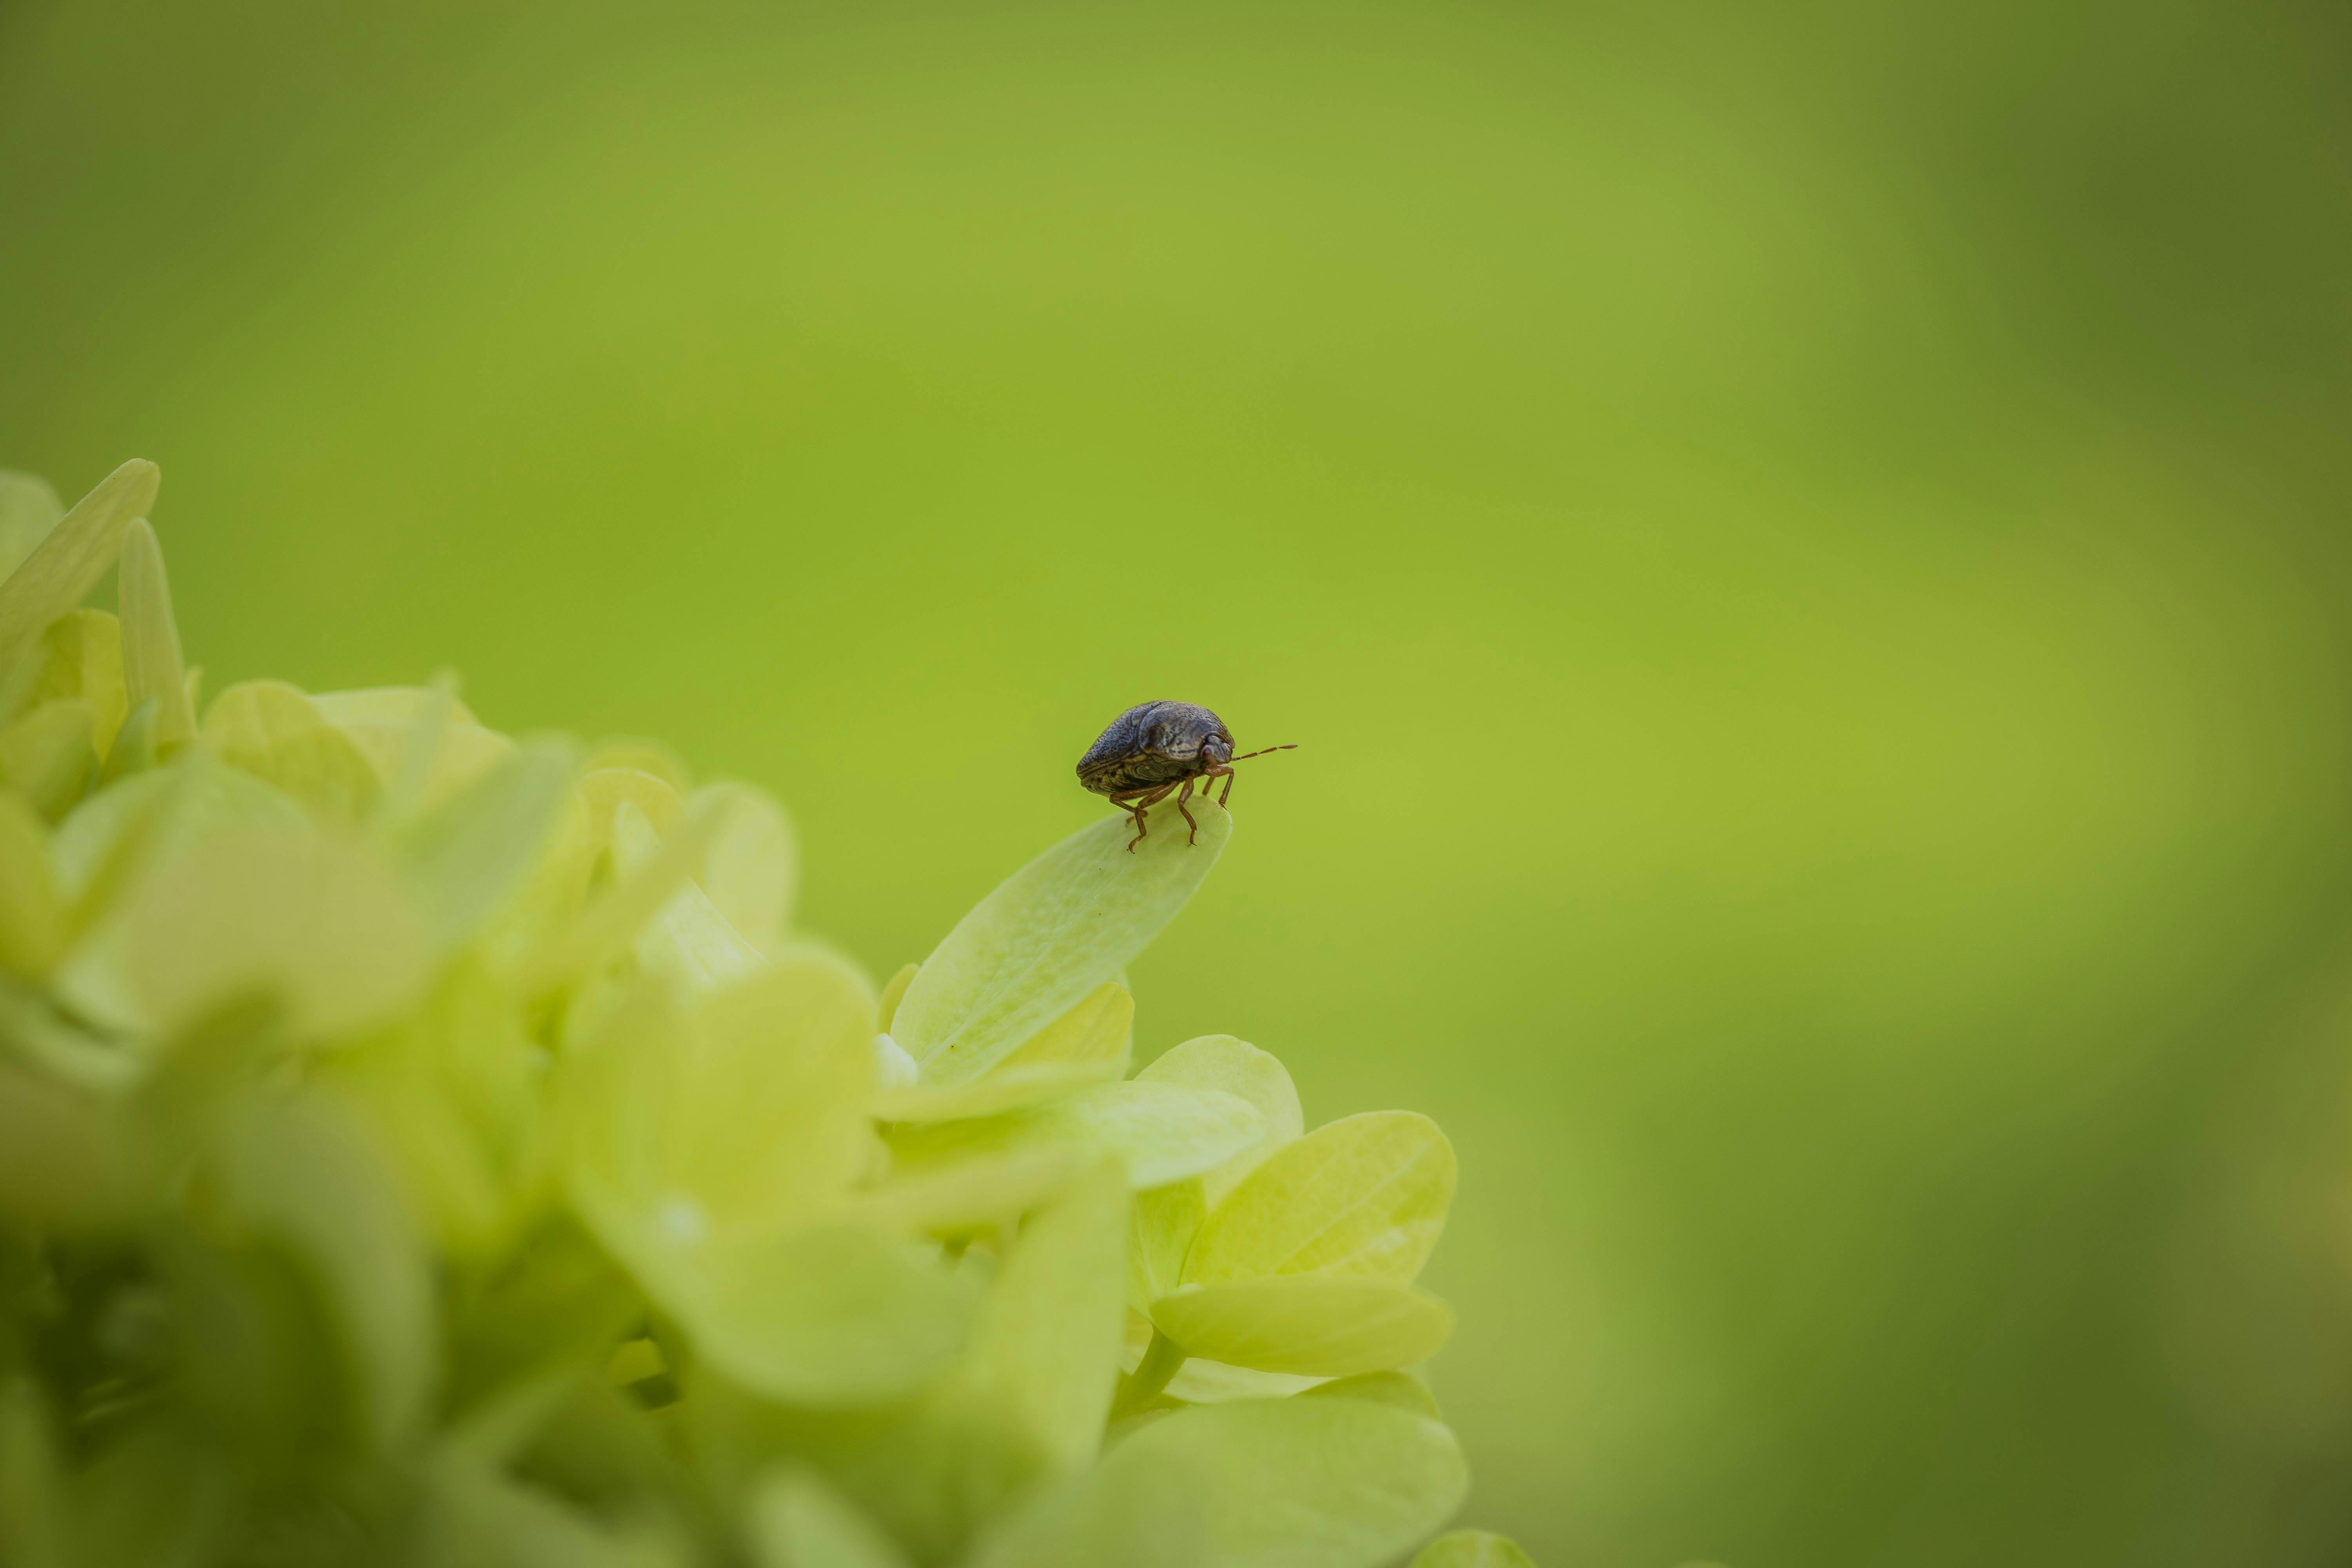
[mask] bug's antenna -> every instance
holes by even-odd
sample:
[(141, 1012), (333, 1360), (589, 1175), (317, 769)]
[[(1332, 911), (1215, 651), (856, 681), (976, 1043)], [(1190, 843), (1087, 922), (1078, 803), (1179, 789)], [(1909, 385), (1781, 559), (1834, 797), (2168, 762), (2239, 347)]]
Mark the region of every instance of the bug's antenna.
[(1288, 743), (1264, 748), (1255, 752), (1232, 758), (1229, 762), (1236, 762), (1253, 757), (1284, 750), (1298, 749), (1298, 743)]

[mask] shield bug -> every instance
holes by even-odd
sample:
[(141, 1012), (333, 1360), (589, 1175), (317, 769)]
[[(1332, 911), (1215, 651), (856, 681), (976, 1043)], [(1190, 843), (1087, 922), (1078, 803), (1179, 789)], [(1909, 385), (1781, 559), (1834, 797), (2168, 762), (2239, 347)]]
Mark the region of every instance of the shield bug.
[(1187, 842), (1196, 842), (1198, 824), (1185, 805), (1197, 785), (1204, 800), (1216, 778), (1225, 780), (1218, 803), (1222, 807), (1231, 794), (1234, 762), (1297, 746), (1286, 743), (1236, 756), (1231, 733), (1214, 713), (1201, 705), (1159, 700), (1137, 705), (1118, 716), (1082, 757), (1076, 769), (1081, 784), (1129, 812), (1138, 833), (1128, 847), (1130, 853), (1148, 833), (1147, 810), (1175, 791), (1177, 808), (1192, 830)]

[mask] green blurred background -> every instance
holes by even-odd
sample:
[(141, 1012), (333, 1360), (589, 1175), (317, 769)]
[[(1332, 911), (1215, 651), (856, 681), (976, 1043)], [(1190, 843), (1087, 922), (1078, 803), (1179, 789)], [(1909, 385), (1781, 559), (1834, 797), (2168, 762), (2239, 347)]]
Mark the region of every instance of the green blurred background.
[(1480, 1476), (1471, 1511), (1559, 1566), (2343, 1563), (2352, 1551), (2352, 1013), (2347, 484), (2352, 475), (2352, 13), (2317, 0), (1924, 5), (818, 5), (0, 0), (0, 458), (79, 494), (122, 457), (154, 458), (184, 637), (213, 684), (268, 673), (316, 688), (415, 680), (448, 663), (494, 725), (666, 735), (699, 765), (783, 794), (806, 837), (805, 916), (886, 974), (1043, 845), (1100, 814), (1070, 766), (1113, 713), (1151, 696), (1206, 701), (1249, 743), (1304, 746), (1244, 770), (1235, 845), (1206, 892), (1138, 968), (1139, 1051), (1230, 1029), (1288, 1060), (1316, 1119), (1399, 1104), (1438, 1115), (1463, 1153), (1463, 1194), (1431, 1278), (1463, 1318), (1436, 1377)]

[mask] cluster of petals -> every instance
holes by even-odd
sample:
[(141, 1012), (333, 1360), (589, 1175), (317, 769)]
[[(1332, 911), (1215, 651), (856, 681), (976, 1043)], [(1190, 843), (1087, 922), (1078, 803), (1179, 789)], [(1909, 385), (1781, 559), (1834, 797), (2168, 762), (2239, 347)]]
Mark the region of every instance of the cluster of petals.
[[(349, 1561), (356, 1547), (419, 1563), (1058, 1564), (1381, 1564), (1442, 1528), (1467, 1489), (1464, 1458), (1417, 1372), (1451, 1332), (1450, 1309), (1418, 1285), (1455, 1185), (1453, 1150), (1425, 1117), (1377, 1111), (1308, 1128), (1282, 1063), (1231, 1035), (1182, 1041), (1136, 1070), (1128, 967), (1217, 865), (1233, 826), (1219, 809), (1130, 853), (1110, 816), (1015, 870), (928, 955), (883, 984), (794, 922), (795, 835), (777, 802), (745, 784), (699, 783), (660, 744), (512, 738), (481, 723), (450, 681), (321, 694), (264, 679), (206, 693), (184, 656), (151, 510), (157, 470), (129, 463), (68, 513), (37, 481), (0, 474), (0, 1558), (69, 1568), (102, 1562)], [(1423, 1548), (1430, 1565), (1523, 1563), (1501, 1539), (1464, 1531)], [(111, 568), (117, 611), (83, 606)]]

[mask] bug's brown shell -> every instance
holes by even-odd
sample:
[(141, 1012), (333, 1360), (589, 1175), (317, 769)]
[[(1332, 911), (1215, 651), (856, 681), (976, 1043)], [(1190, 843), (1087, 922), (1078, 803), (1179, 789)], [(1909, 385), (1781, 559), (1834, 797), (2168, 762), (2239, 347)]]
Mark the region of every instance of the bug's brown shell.
[(1200, 705), (1170, 700), (1141, 703), (1125, 711), (1106, 729), (1077, 763), (1076, 774), (1086, 789), (1106, 796), (1123, 795), (1193, 776), (1232, 753), (1234, 742), (1215, 713)]

